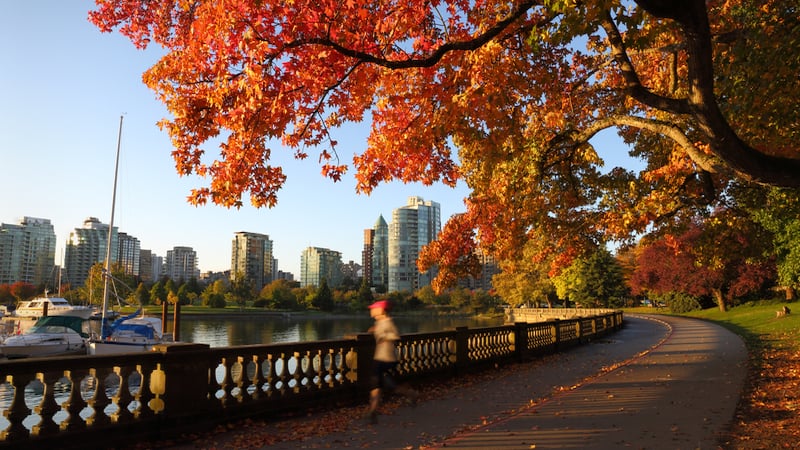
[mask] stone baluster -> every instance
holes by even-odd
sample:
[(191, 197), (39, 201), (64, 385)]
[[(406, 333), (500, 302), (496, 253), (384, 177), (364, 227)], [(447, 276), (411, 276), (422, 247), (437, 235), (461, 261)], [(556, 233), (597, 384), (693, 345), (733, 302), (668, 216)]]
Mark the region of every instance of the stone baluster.
[(30, 431), (23, 425), (23, 421), (28, 417), (31, 411), (26, 405), (24, 395), (25, 388), (31, 379), (18, 375), (13, 376), (7, 376), (6, 380), (13, 386), (14, 392), (11, 404), (4, 412), (4, 416), (10, 423), (9, 427), (0, 434), (5, 441), (14, 441), (26, 439), (30, 437)]
[(100, 369), (94, 368), (90, 370), (90, 375), (95, 381), (95, 390), (93, 395), (87, 402), (94, 412), (87, 423), (93, 427), (102, 427), (111, 423), (110, 419), (104, 410), (111, 402), (106, 393), (106, 377), (111, 373), (108, 368)]
[(81, 384), (84, 378), (88, 375), (88, 371), (84, 370), (66, 370), (64, 374), (71, 384), (71, 388), (68, 397), (62, 405), (62, 409), (67, 413), (67, 418), (61, 422), (60, 427), (62, 431), (77, 431), (86, 429), (86, 423), (80, 415), (80, 413), (87, 405), (81, 393)]
[(37, 379), (43, 384), (43, 396), (40, 404), (34, 408), (34, 412), (40, 416), (41, 420), (38, 424), (33, 426), (31, 431), (32, 435), (41, 436), (50, 436), (55, 434), (59, 431), (59, 427), (53, 419), (55, 413), (62, 410), (55, 400), (54, 387), (55, 383), (60, 379), (61, 374), (56, 372), (46, 372), (37, 374)]
[(117, 423), (130, 423), (133, 419), (133, 413), (130, 411), (129, 406), (133, 400), (130, 390), (130, 376), (134, 371), (132, 367), (126, 366), (121, 367), (115, 367), (114, 373), (119, 377), (119, 387), (115, 396), (113, 396), (112, 401), (117, 407), (117, 411), (113, 415), (114, 421)]

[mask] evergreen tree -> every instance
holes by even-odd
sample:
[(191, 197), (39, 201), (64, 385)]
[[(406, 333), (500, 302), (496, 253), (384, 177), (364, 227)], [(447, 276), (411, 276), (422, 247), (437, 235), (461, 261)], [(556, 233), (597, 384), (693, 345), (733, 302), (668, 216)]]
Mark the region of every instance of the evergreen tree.
[(321, 284), (314, 297), (312, 303), (313, 306), (323, 311), (332, 311), (334, 308), (333, 296), (327, 282), (327, 279), (323, 278)]

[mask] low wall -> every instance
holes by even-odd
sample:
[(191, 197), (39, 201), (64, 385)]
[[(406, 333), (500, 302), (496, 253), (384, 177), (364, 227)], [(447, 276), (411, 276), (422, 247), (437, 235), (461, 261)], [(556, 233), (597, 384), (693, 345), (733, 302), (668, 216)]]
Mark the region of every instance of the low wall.
[[(152, 352), (138, 354), (29, 359), (0, 362), (0, 392), (10, 393), (10, 403), (2, 406), (2, 414), (8, 426), (0, 432), (0, 448), (29, 448), (33, 445), (84, 448), (105, 448), (119, 444), (169, 438), (224, 422), (255, 416), (261, 417), (323, 405), (351, 404), (366, 401), (374, 343), (372, 334), (360, 334), (337, 340), (214, 348), (200, 344), (173, 344)], [(603, 314), (534, 323), (518, 322), (504, 326), (472, 329), (464, 327), (438, 332), (403, 335), (398, 347), (400, 378), (422, 383), (427, 378), (451, 377), (501, 364), (527, 360), (593, 339), (620, 329), (624, 319), (621, 311), (607, 311)]]
[(505, 319), (506, 323), (524, 322), (531, 323), (543, 322), (549, 320), (554, 320), (556, 319), (563, 320), (589, 316), (599, 316), (613, 313), (615, 310), (603, 308), (509, 308), (505, 310)]

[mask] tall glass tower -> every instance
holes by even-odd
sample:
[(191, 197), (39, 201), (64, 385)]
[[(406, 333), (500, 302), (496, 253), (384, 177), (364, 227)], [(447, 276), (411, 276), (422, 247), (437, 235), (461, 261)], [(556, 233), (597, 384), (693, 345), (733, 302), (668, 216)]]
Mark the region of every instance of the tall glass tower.
[(388, 292), (403, 291), (413, 292), (424, 286), (430, 285), (431, 281), (435, 274), (430, 271), (423, 273), (419, 272), (416, 265), (419, 253), (424, 246), (436, 239), (441, 229), (441, 208), (439, 203), (431, 201), (425, 201), (422, 197), (413, 196), (409, 198), (406, 206), (395, 209), (392, 214), (392, 221), (388, 228)]
[(52, 289), (57, 288), (52, 282), (54, 277), (56, 238), (53, 225), (48, 219), (29, 217), (23, 217), (18, 224), (0, 224), (0, 283), (26, 282), (38, 286), (47, 285), (44, 287)]
[(371, 260), (372, 268), (370, 281), (372, 286), (382, 286), (388, 289), (388, 279), (389, 275), (388, 262), (389, 236), (389, 226), (381, 214), (374, 225), (373, 246)]

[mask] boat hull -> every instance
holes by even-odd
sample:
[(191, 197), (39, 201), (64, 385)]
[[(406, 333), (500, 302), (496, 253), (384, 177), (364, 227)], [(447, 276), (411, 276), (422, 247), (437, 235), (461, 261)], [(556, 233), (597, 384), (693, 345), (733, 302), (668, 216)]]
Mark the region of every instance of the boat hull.
[(0, 347), (0, 352), (4, 356), (10, 359), (37, 357), (42, 357), (87, 354), (87, 344), (86, 340), (77, 335), (75, 336), (66, 336), (55, 334), (50, 336), (45, 335), (32, 337), (22, 335), (9, 337)]
[(88, 306), (72, 305), (65, 299), (58, 297), (39, 297), (21, 304), (12, 314), (17, 317), (37, 319), (46, 316), (72, 316), (84, 319), (90, 318), (95, 311), (94, 307)]

